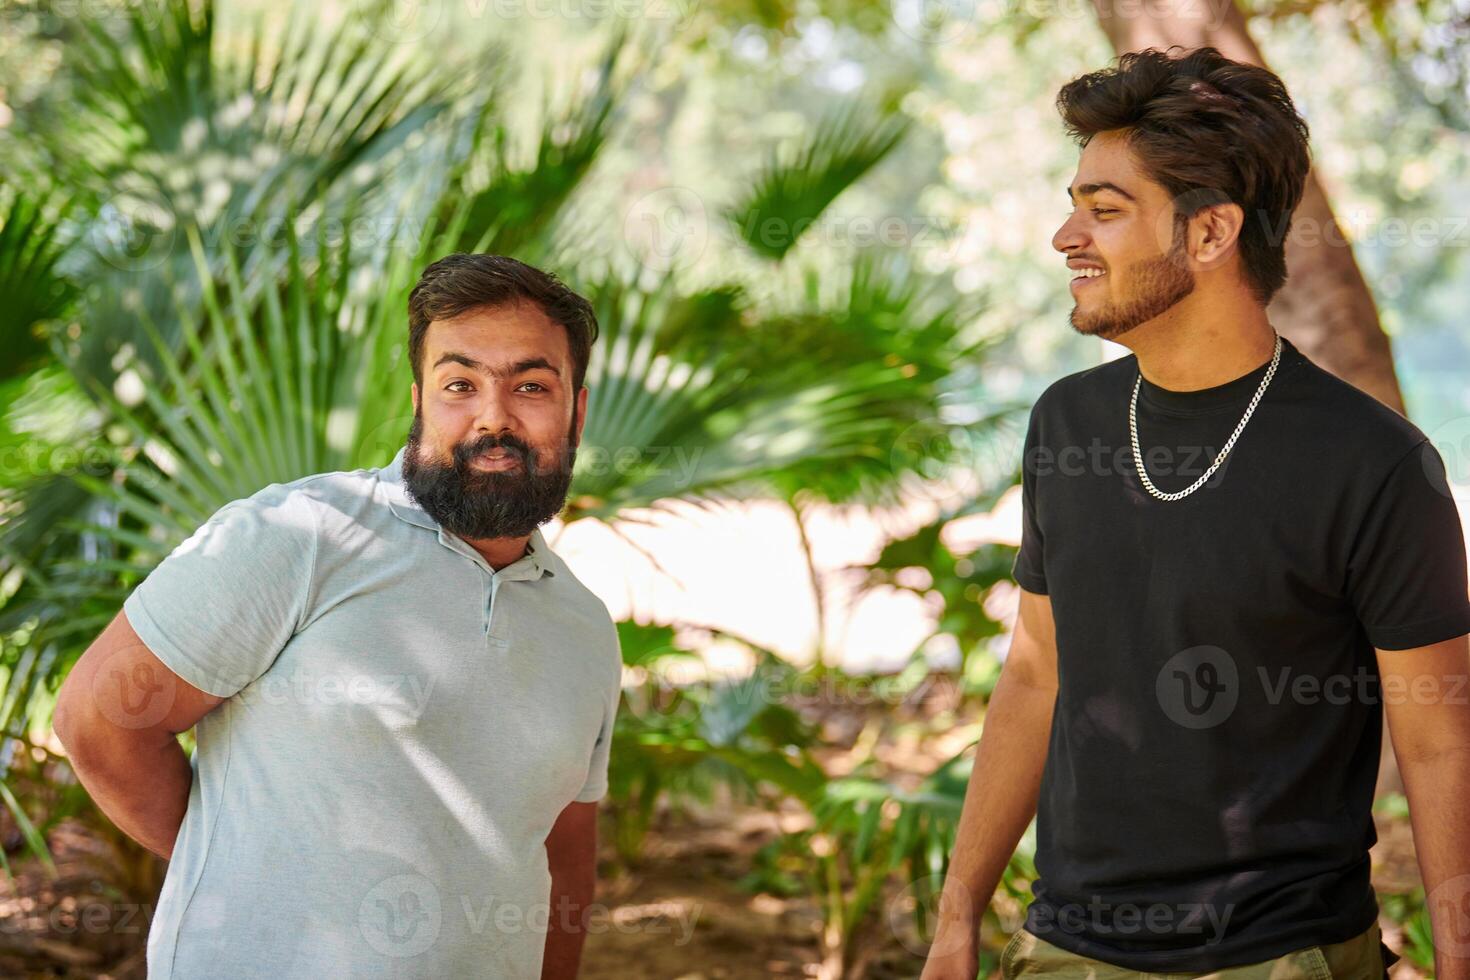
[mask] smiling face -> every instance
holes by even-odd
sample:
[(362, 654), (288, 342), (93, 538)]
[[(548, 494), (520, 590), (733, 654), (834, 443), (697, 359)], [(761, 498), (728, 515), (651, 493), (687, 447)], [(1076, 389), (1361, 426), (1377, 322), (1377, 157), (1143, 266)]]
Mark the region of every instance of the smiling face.
[(1112, 339), (1166, 312), (1194, 291), (1197, 282), (1185, 249), (1185, 228), (1175, 221), (1173, 205), (1166, 188), (1145, 176), (1120, 132), (1099, 133), (1083, 148), (1076, 175), (1068, 190), (1075, 208), (1053, 237), (1053, 247), (1067, 256), (1066, 264), (1072, 271), (1070, 289), (1076, 304), (1070, 315), (1071, 324), (1080, 333)]
[(478, 308), (449, 319), (429, 322), (421, 368), (423, 387), (413, 384), (414, 419), (403, 464), (404, 482), (416, 500), (445, 528), (470, 540), (523, 537), (558, 514), (565, 501), (585, 418), (587, 388), (573, 391), (573, 365), (566, 329), (546, 316), (533, 302)]

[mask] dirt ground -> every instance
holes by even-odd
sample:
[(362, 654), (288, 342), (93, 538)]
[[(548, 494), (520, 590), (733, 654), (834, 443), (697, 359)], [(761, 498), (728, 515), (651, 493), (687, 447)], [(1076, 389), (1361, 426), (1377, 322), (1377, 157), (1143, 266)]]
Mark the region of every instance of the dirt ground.
[[(654, 928), (636, 931), (611, 925), (587, 941), (583, 975), (586, 980), (740, 980), (773, 977), (819, 977), (820, 914), (814, 905), (801, 899), (784, 900), (766, 894), (750, 895), (735, 884), (748, 868), (751, 854), (768, 839), (769, 816), (751, 810), (724, 824), (692, 822), (675, 837), (660, 838), (651, 845), (648, 865), (637, 874), (604, 883), (598, 897), (629, 923), (658, 923)], [(1374, 849), (1375, 885), (1382, 891), (1408, 891), (1419, 881), (1407, 821), (1380, 821), (1381, 843)], [(869, 978), (913, 978), (922, 970), (922, 960), (887, 930), (881, 914), (869, 929)], [(1401, 927), (1385, 917), (1380, 921), (1386, 943), (1395, 950), (1402, 948)], [(1424, 974), (1403, 960), (1392, 969), (1392, 980), (1423, 980)]]
[(774, 835), (774, 822), (765, 814), (748, 810), (725, 824), (689, 822), (677, 836), (661, 836), (650, 841), (646, 858), (638, 870), (601, 882), (597, 901), (610, 907), (603, 930), (589, 936), (584, 953), (583, 980), (621, 980), (628, 977), (704, 979), (815, 976), (819, 961), (820, 916), (811, 904), (743, 891), (736, 883), (749, 867), (751, 855)]

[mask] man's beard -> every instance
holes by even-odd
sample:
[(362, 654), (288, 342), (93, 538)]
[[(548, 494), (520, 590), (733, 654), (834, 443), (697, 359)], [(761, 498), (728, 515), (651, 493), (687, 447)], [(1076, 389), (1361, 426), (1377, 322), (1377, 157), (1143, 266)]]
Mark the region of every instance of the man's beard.
[[(420, 457), (423, 422), (420, 412), (416, 410), (403, 460), (403, 480), (409, 493), (443, 528), (466, 539), (513, 538), (525, 536), (560, 513), (569, 491), (576, 451), (571, 433), (575, 431), (576, 418), (558, 453), (538, 453), (514, 435), (485, 436), (454, 447), (450, 461), (421, 462)], [(520, 467), (504, 471), (482, 471), (471, 467), (473, 457), (500, 448), (520, 460)]]
[(1177, 234), (1168, 254), (1128, 266), (1126, 280), (1135, 283), (1134, 297), (1122, 304), (1109, 304), (1094, 312), (1083, 313), (1077, 305), (1071, 310), (1070, 323), (1078, 333), (1112, 339), (1164, 313), (1193, 292), (1195, 285), (1195, 276), (1187, 267), (1182, 234)]

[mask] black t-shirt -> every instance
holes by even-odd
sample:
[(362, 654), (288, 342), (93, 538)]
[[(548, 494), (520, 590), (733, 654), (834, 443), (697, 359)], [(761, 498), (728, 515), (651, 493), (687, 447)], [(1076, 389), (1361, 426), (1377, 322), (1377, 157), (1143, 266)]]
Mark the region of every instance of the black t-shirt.
[[(1024, 531), (1013, 577), (1027, 591), (1049, 595), (1057, 633), (1059, 689), (1038, 808), (1037, 879), (1025, 927), (1058, 947), (1138, 971), (1215, 971), (1355, 937), (1377, 919), (1368, 848), (1377, 840), (1370, 812), (1380, 756), (1382, 698), (1374, 648), (1407, 649), (1470, 633), (1464, 538), (1440, 456), (1415, 425), (1320, 368), (1285, 341), (1278, 370), (1226, 461), (1205, 485), (1181, 500), (1155, 500), (1137, 480), (1129, 438), (1128, 405), (1138, 371), (1132, 355), (1061, 379), (1046, 390), (1031, 412), (1023, 469)], [(1183, 490), (1204, 472), (1235, 428), (1267, 370), (1267, 364), (1217, 388), (1178, 393), (1143, 381), (1137, 411), (1140, 446), (1150, 478), (1162, 493)]]

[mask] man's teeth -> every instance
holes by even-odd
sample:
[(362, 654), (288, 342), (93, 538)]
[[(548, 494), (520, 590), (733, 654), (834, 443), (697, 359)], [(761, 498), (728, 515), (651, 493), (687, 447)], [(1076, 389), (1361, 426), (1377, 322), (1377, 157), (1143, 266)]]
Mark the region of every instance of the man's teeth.
[(1104, 270), (1092, 268), (1084, 268), (1076, 270), (1077, 277), (1086, 278), (1094, 278), (1105, 274)]

